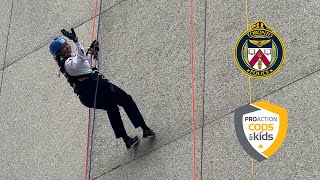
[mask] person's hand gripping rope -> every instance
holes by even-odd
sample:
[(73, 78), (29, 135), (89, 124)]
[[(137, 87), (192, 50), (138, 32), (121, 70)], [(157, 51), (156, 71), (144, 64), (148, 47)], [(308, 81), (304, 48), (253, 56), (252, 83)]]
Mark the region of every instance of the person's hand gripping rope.
[(95, 60), (97, 57), (99, 49), (99, 45), (98, 41), (94, 40), (91, 44), (89, 48), (88, 46), (88, 49), (87, 54), (92, 54)]

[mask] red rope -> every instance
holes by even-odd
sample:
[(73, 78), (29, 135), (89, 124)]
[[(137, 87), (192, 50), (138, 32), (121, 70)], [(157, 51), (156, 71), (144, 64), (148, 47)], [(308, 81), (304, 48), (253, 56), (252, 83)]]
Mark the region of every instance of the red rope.
[[(85, 171), (84, 180), (86, 180), (88, 176), (88, 169), (89, 153), (90, 136), (91, 114), (91, 110), (89, 107), (88, 112), (88, 123), (87, 130), (86, 153), (85, 167)], [(96, 19), (98, 8), (98, 0), (95, 0), (94, 15), (94, 20), (92, 25), (91, 36), (91, 42), (93, 42), (95, 33)], [(90, 64), (92, 64), (92, 58), (90, 61)]]
[(190, 0), (190, 47), (191, 65), (191, 74), (192, 92), (192, 133), (193, 151), (193, 179), (195, 180), (197, 179), (197, 175), (196, 170), (197, 170), (196, 161), (196, 135), (195, 116), (195, 73), (194, 50), (194, 31), (193, 12), (193, 0)]
[(87, 132), (86, 153), (85, 168), (85, 173), (84, 180), (86, 180), (86, 179), (88, 175), (88, 167), (89, 151), (89, 145), (90, 141), (89, 143), (90, 137), (90, 132), (91, 116), (91, 111), (89, 107), (88, 114), (88, 123)]
[(93, 42), (95, 33), (96, 19), (98, 8), (98, 2), (100, 1), (96, 0), (95, 1), (94, 16), (94, 21), (92, 25), (92, 29), (91, 34), (92, 32), (91, 37), (91, 42)]

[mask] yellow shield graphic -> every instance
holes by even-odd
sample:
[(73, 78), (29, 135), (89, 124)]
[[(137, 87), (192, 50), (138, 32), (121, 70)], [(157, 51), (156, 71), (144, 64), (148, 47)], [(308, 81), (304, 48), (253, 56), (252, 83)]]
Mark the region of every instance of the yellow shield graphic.
[(235, 127), (237, 136), (240, 143), (244, 150), (251, 156), (258, 161), (261, 161), (266, 159), (273, 155), (281, 146), (286, 136), (287, 131), (288, 127), (288, 114), (285, 108), (276, 105), (265, 101), (261, 101), (246, 105), (242, 107), (237, 108), (235, 112)]

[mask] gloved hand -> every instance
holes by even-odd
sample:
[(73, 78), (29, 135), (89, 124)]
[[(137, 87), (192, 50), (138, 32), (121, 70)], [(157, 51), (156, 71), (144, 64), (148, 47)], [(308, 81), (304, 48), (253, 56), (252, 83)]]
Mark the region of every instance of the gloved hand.
[(99, 50), (99, 45), (98, 41), (94, 40), (91, 44), (89, 48), (88, 47), (87, 55), (89, 53), (94, 55), (94, 58), (98, 57), (97, 56), (97, 54)]
[(94, 52), (100, 51), (99, 50), (99, 45), (98, 41), (94, 40), (91, 44), (89, 48), (91, 50)]
[(73, 28), (72, 27), (70, 32), (69, 32), (64, 29), (61, 30), (62, 34), (71, 40), (73, 40), (75, 43), (78, 42), (78, 37), (77, 39), (76, 34)]

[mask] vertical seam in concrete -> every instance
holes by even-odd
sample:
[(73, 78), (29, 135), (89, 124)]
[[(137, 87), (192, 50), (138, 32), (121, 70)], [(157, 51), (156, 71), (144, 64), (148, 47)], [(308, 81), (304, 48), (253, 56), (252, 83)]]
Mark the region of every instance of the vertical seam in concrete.
[(5, 63), (7, 55), (7, 51), (9, 39), (10, 31), (11, 21), (12, 17), (13, 7), (14, 0), (12, 0), (11, 7), (10, 15), (9, 20), (9, 22), (7, 34), (6, 43), (4, 56), (4, 60), (2, 70), (1, 82), (0, 87), (0, 95), (1, 97), (1, 92), (2, 88), (3, 80), (4, 75)]
[(200, 171), (200, 179), (202, 180), (203, 178), (203, 155), (204, 149), (203, 151), (204, 145), (204, 132), (205, 114), (205, 81), (206, 67), (205, 69), (206, 63), (206, 58), (207, 42), (207, 38), (206, 40), (207, 34), (207, 0), (205, 0), (204, 4), (205, 8), (204, 21), (204, 36), (203, 57), (203, 79), (202, 96), (202, 117), (201, 134), (201, 159), (200, 164), (201, 162)]

